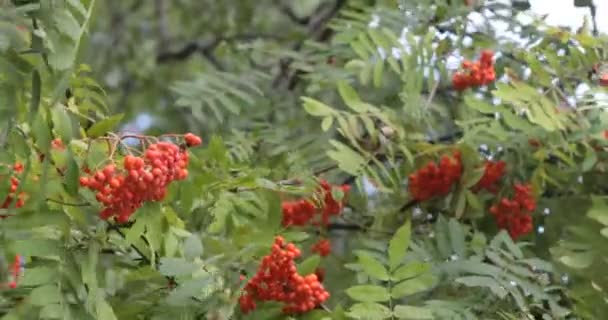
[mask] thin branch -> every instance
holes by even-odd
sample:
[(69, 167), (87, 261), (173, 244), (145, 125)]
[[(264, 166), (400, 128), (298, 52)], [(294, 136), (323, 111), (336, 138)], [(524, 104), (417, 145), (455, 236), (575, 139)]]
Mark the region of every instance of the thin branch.
[[(134, 244), (130, 244), (130, 247), (135, 251), (136, 251), (143, 261), (147, 264), (151, 264), (151, 260), (136, 246)], [(109, 224), (108, 227), (109, 230), (112, 230), (119, 234), (122, 238), (126, 240), (126, 235), (121, 231), (119, 226), (113, 224)]]
[(593, 28), (592, 32), (594, 36), (599, 36), (599, 29), (597, 21), (596, 12), (597, 14), (597, 8), (592, 0), (589, 5), (590, 12), (592, 20)]
[(203, 40), (196, 40), (188, 42), (183, 45), (178, 49), (173, 51), (169, 50), (159, 52), (156, 58), (157, 63), (164, 63), (172, 61), (177, 61), (184, 60), (196, 53), (202, 53), (207, 59), (217, 46), (219, 46), (222, 42), (231, 41), (252, 41), (260, 39), (267, 39), (280, 40), (284, 37), (270, 34), (254, 33), (245, 33), (229, 36), (218, 36), (211, 39)]
[(399, 210), (399, 212), (404, 212), (410, 209), (418, 204), (418, 201), (414, 200), (410, 200), (402, 206)]
[(187, 43), (179, 49), (174, 51), (165, 51), (158, 54), (156, 59), (158, 63), (164, 63), (169, 61), (178, 60), (183, 60), (189, 58), (193, 54), (200, 51), (201, 52), (212, 50), (221, 42), (218, 38), (204, 41), (192, 41)]
[(282, 2), (280, 2), (278, 6), (279, 6), (279, 10), (293, 21), (297, 23), (297, 24), (306, 25), (310, 22), (310, 17), (298, 17), (297, 15), (289, 5)]
[[(346, 4), (348, 0), (336, 0), (333, 6), (328, 8), (321, 4), (310, 18), (308, 22), (308, 31), (309, 37), (317, 41), (323, 40), (327, 38), (324, 34), (326, 29), (326, 26), (338, 13)], [(286, 80), (288, 90), (292, 90), (297, 82), (297, 74), (290, 74), (290, 67), (294, 59), (288, 58), (290, 59), (282, 59), (279, 63), (279, 72), (273, 81), (273, 87), (277, 87)], [(298, 51), (303, 47), (304, 43), (307, 39), (305, 39), (295, 44), (292, 48), (293, 51)]]
[(48, 198), (45, 200), (49, 202), (55, 203), (66, 206), (79, 207), (83, 207), (90, 206), (91, 204), (87, 202), (83, 203), (69, 203), (54, 199)]

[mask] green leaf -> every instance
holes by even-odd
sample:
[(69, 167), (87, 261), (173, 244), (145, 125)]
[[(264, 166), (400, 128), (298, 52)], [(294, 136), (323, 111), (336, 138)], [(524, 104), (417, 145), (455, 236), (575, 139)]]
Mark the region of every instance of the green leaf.
[(409, 246), (411, 234), (411, 221), (407, 220), (395, 233), (389, 243), (388, 251), (389, 265), (391, 272), (400, 265), (406, 254)]
[(28, 111), (32, 114), (34, 114), (38, 112), (39, 104), (40, 106), (41, 96), (41, 81), (40, 74), (37, 70), (33, 70), (32, 73), (32, 89), (30, 103), (30, 107)]
[(337, 162), (340, 169), (350, 174), (357, 176), (361, 174), (361, 169), (365, 166), (366, 162), (364, 158), (358, 153), (354, 151), (344, 144), (334, 140), (331, 140), (330, 143), (335, 146), (337, 150), (331, 150), (326, 153), (329, 157)]
[(485, 167), (479, 167), (481, 168), (476, 168), (472, 170), (468, 170), (465, 174), (463, 178), (464, 184), (463, 182), (464, 187), (469, 188), (470, 188), (477, 184), (479, 181), (483, 176), (485, 172)]
[(399, 299), (405, 296), (416, 294), (431, 289), (435, 283), (436, 279), (434, 275), (428, 273), (412, 279), (406, 280), (394, 286), (391, 290), (391, 297), (395, 299)]
[(59, 303), (60, 301), (61, 294), (57, 285), (53, 284), (41, 286), (32, 290), (29, 296), (29, 300), (32, 305), (40, 306), (44, 306), (50, 304)]
[(492, 292), (494, 294), (501, 299), (507, 296), (508, 292), (504, 287), (499, 284), (496, 280), (491, 277), (483, 276), (467, 276), (463, 277), (456, 278), (456, 282), (461, 283), (469, 287), (484, 287), (489, 288)]
[(58, 276), (58, 272), (56, 267), (40, 266), (38, 267), (28, 268), (21, 279), (19, 284), (26, 287), (42, 285), (43, 284), (47, 284), (55, 280)]
[(375, 320), (386, 319), (391, 317), (391, 311), (386, 306), (376, 303), (358, 303), (353, 305), (350, 309), (347, 315), (351, 318), (362, 320)]
[(390, 300), (390, 295), (387, 288), (379, 286), (373, 285), (358, 285), (349, 288), (346, 290), (346, 294), (354, 300), (364, 302), (384, 302)]
[(383, 74), (384, 68), (384, 61), (380, 59), (379, 59), (374, 66), (373, 77), (373, 83), (376, 88), (380, 88), (382, 85)]
[(354, 89), (348, 83), (344, 81), (340, 81), (338, 84), (339, 93), (342, 98), (347, 106), (357, 113), (361, 113), (365, 112), (369, 109), (366, 104), (362, 102), (360, 98)]
[(79, 167), (77, 163), (74, 159), (72, 155), (69, 155), (67, 162), (67, 168), (64, 179), (66, 190), (70, 195), (74, 196), (78, 195), (79, 181), (80, 174)]
[(427, 308), (411, 306), (401, 305), (396, 305), (393, 310), (393, 315), (399, 319), (423, 320), (430, 319), (434, 319), (433, 315), (431, 310)]
[(562, 256), (559, 260), (564, 264), (572, 268), (577, 269), (583, 269), (588, 267), (592, 264), (593, 260), (593, 254), (590, 252), (584, 252), (580, 253), (570, 253), (572, 254)]
[(315, 254), (310, 256), (301, 263), (299, 264), (297, 269), (299, 274), (304, 275), (306, 275), (314, 273), (319, 264), (320, 264), (321, 258), (320, 256)]
[(121, 113), (109, 117), (103, 120), (96, 123), (87, 130), (87, 135), (92, 138), (96, 138), (104, 135), (108, 132), (112, 130), (116, 125), (118, 125), (124, 116), (125, 114)]
[(64, 37), (59, 34), (50, 33), (49, 37), (54, 46), (53, 47), (54, 50), (50, 52), (48, 58), (49, 64), (53, 69), (60, 70), (64, 70), (68, 69), (73, 66), (76, 56), (76, 51), (77, 49), (74, 43), (66, 37)]
[(450, 219), (448, 226), (450, 240), (453, 250), (458, 256), (463, 257), (465, 256), (466, 246), (465, 238), (465, 234), (462, 225), (455, 219)]
[(199, 266), (193, 263), (189, 262), (184, 259), (178, 258), (162, 257), (160, 260), (159, 272), (166, 276), (175, 276), (190, 275), (199, 269)]
[(427, 273), (430, 269), (430, 264), (416, 261), (414, 261), (400, 267), (392, 273), (391, 280), (397, 282), (407, 279), (413, 278), (425, 273)]
[(116, 316), (112, 307), (103, 298), (99, 298), (97, 301), (96, 307), (97, 311), (97, 319), (112, 320), (118, 320)]
[(306, 97), (302, 97), (304, 109), (311, 115), (316, 116), (329, 116), (337, 113), (330, 107), (321, 102), (311, 98)]
[(200, 239), (197, 234), (193, 234), (188, 237), (184, 243), (184, 256), (188, 259), (192, 259), (200, 257), (203, 253), (203, 247), (202, 243)]
[(327, 132), (331, 127), (334, 121), (334, 118), (331, 116), (327, 116), (323, 118), (321, 125), (322, 130), (325, 132)]
[(465, 190), (460, 189), (457, 193), (455, 212), (455, 217), (460, 219), (463, 215), (466, 208), (466, 195)]
[(389, 276), (387, 271), (383, 264), (368, 254), (359, 251), (358, 255), (359, 259), (359, 263), (365, 273), (374, 278), (385, 281), (389, 279)]
[(29, 239), (27, 240), (19, 240), (14, 242), (13, 246), (13, 250), (24, 256), (35, 256), (42, 257), (61, 256), (63, 251), (63, 247), (60, 241), (48, 239)]
[(36, 140), (36, 144), (40, 147), (42, 151), (47, 151), (50, 146), (51, 139), (51, 135), (50, 128), (47, 121), (44, 119), (43, 114), (41, 109), (37, 116), (32, 126), (33, 135)]
[(584, 172), (590, 171), (594, 167), (598, 160), (598, 158), (596, 152), (591, 147), (587, 147), (586, 150), (585, 157), (581, 165), (581, 170)]
[(469, 190), (465, 190), (465, 194), (468, 206), (469, 204), (470, 206), (470, 207), (476, 210), (482, 210), (483, 208), (483, 206), (479, 199), (474, 193)]
[(52, 15), (54, 19), (56, 27), (60, 32), (69, 37), (74, 41), (78, 40), (80, 36), (80, 26), (78, 22), (74, 17), (69, 10), (58, 10)]
[(72, 124), (71, 119), (66, 110), (63, 106), (57, 106), (52, 109), (52, 114), (53, 126), (55, 130), (59, 135), (65, 143), (69, 143), (72, 138)]

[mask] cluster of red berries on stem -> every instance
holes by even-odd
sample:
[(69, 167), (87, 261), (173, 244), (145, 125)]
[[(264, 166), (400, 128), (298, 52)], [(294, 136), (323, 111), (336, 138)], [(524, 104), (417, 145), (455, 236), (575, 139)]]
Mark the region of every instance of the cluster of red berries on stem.
[(283, 313), (288, 314), (304, 313), (315, 308), (328, 299), (330, 295), (319, 281), (316, 274), (312, 274), (304, 276), (298, 274), (294, 260), (300, 257), (301, 252), (293, 243), (286, 243), (282, 237), (277, 236), (272, 247), (271, 253), (263, 258), (257, 272), (247, 283), (239, 300), (241, 311), (246, 314), (256, 308), (256, 301), (274, 301), (283, 303)]
[(533, 223), (531, 214), (536, 208), (536, 201), (532, 193), (532, 189), (530, 185), (516, 184), (514, 187), (514, 195), (513, 199), (503, 198), (496, 204), (490, 208), (490, 212), (495, 218), (497, 226), (501, 229), (506, 229), (514, 240), (523, 235), (530, 233), (533, 229)]
[[(127, 155), (124, 159), (123, 170), (119, 169), (113, 164), (109, 164), (99, 171), (80, 178), (80, 184), (96, 192), (96, 199), (106, 207), (100, 213), (100, 217), (105, 220), (114, 217), (118, 223), (126, 223), (132, 214), (147, 201), (161, 201), (167, 195), (167, 188), (172, 181), (185, 179), (188, 175), (188, 169), (189, 155), (187, 150), (169, 142), (159, 142), (150, 145), (143, 153), (142, 157)], [(201, 143), (201, 139), (193, 135), (184, 136), (187, 146), (194, 146)]]
[[(20, 183), (19, 179), (15, 175), (10, 178), (10, 187), (9, 192), (5, 200), (1, 203), (0, 208), (5, 209), (9, 208), (13, 203), (16, 197), (15, 208), (19, 208), (23, 206), (25, 201), (25, 193), (21, 192), (17, 197), (15, 193), (16, 193)], [(15, 173), (19, 173), (23, 172), (23, 166), (20, 162), (13, 165), (13, 169)], [(0, 218), (5, 218), (6, 216), (0, 214)]]
[(442, 156), (438, 165), (434, 162), (430, 162), (424, 167), (409, 175), (408, 182), (409, 191), (412, 197), (417, 201), (424, 201), (434, 197), (448, 194), (454, 184), (458, 182), (462, 174), (463, 169), (460, 151), (455, 151), (452, 157), (446, 155)]
[(11, 264), (10, 271), (10, 279), (8, 283), (6, 284), (9, 288), (13, 289), (16, 288), (20, 277), (23, 275), (24, 271), (24, 267), (25, 263), (23, 257), (19, 256), (21, 255), (16, 255), (12, 265)]
[(504, 175), (506, 170), (506, 163), (503, 161), (487, 161), (484, 163), (485, 169), (484, 173), (481, 178), (473, 188), (472, 187), (473, 191), (477, 192), (484, 189), (495, 194), (498, 190), (498, 186), (497, 184)]
[(315, 253), (319, 254), (319, 256), (324, 257), (328, 256), (331, 252), (331, 244), (329, 240), (327, 239), (320, 239), (319, 241), (312, 246), (311, 251)]
[[(327, 226), (331, 216), (335, 216), (340, 214), (343, 208), (343, 202), (335, 199), (332, 193), (333, 186), (323, 179), (317, 192), (318, 197), (321, 203), (318, 208), (313, 199), (303, 199), (292, 201), (283, 201), (282, 208), (283, 217), (282, 222), (283, 226), (304, 226), (308, 224)], [(350, 190), (350, 185), (343, 185), (338, 187), (344, 195)]]
[(489, 50), (483, 50), (481, 54), (479, 61), (472, 62), (467, 60), (463, 61), (462, 66), (463, 72), (457, 72), (453, 75), (452, 84), (455, 90), (462, 91), (470, 87), (476, 87), (486, 85), (496, 80), (496, 77), (493, 60), (494, 53)]

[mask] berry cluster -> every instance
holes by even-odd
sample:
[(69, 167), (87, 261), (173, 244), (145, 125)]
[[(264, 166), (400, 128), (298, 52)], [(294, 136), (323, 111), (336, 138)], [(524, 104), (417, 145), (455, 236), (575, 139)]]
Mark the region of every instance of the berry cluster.
[[(283, 226), (304, 226), (309, 223), (316, 225), (328, 226), (331, 216), (339, 215), (343, 208), (343, 202), (334, 199), (332, 192), (333, 186), (323, 179), (320, 183), (320, 187), (316, 193), (320, 203), (318, 208), (314, 200), (304, 199), (293, 201), (286, 201), (282, 203), (283, 220), (282, 221)], [(345, 194), (350, 190), (350, 185), (343, 185), (338, 188)], [(316, 216), (320, 216), (318, 221), (313, 221)]]
[(515, 239), (532, 231), (533, 227), (532, 218), (530, 214), (536, 209), (536, 202), (532, 194), (532, 190), (530, 185), (515, 184), (514, 188), (515, 194), (513, 199), (503, 198), (496, 204), (490, 208), (490, 212), (495, 218), (497, 226), (502, 229), (506, 229), (514, 240)]
[(424, 201), (439, 195), (445, 195), (449, 193), (452, 187), (461, 177), (463, 168), (460, 154), (457, 150), (452, 157), (445, 155), (441, 158), (438, 166), (435, 162), (430, 162), (425, 166), (409, 176), (408, 184), (409, 192), (416, 201)]
[(264, 257), (257, 272), (248, 282), (244, 288), (244, 292), (239, 300), (240, 308), (243, 313), (248, 313), (256, 308), (256, 301), (275, 301), (284, 303), (283, 312), (287, 314), (303, 313), (312, 310), (328, 299), (329, 295), (315, 274), (304, 276), (298, 275), (294, 260), (302, 255), (300, 251), (293, 243), (286, 244), (281, 236), (277, 236), (270, 254)]
[[(80, 184), (96, 192), (96, 199), (106, 207), (100, 213), (100, 217), (105, 220), (115, 216), (117, 222), (122, 223), (127, 222), (132, 214), (147, 201), (161, 201), (166, 195), (168, 186), (172, 181), (185, 179), (188, 175), (187, 169), (189, 158), (187, 150), (183, 149), (172, 143), (166, 142), (158, 142), (149, 146), (144, 152), (142, 157), (129, 155), (124, 158), (123, 170), (118, 170), (114, 164), (110, 164), (101, 170), (84, 177), (80, 177)], [(187, 145), (193, 145), (200, 144), (200, 138), (193, 136), (196, 140), (187, 139)]]
[(506, 163), (503, 161), (486, 161), (484, 165), (485, 165), (485, 170), (483, 175), (476, 185), (472, 188), (476, 192), (484, 189), (490, 192), (496, 193), (498, 190), (497, 182), (504, 176), (506, 169)]
[[(0, 208), (5, 209), (9, 208), (13, 202), (14, 199), (17, 198), (15, 205), (16, 208), (19, 208), (23, 206), (25, 201), (25, 193), (21, 192), (17, 197), (15, 194), (19, 186), (20, 182), (18, 178), (13, 175), (10, 179), (11, 187), (10, 185), (9, 193), (5, 199), (0, 206)], [(19, 173), (23, 172), (23, 165), (19, 162), (12, 166), (15, 173)], [(5, 218), (6, 216), (0, 214), (0, 218)]]
[(327, 239), (321, 239), (316, 243), (312, 246), (311, 251), (318, 254), (322, 257), (324, 257), (328, 256), (331, 252), (331, 244), (329, 240)]
[(25, 266), (24, 260), (21, 256), (17, 255), (16, 254), (13, 264), (11, 265), (10, 272), (10, 280), (7, 285), (9, 288), (13, 289), (17, 287), (18, 281), (20, 277), (24, 272), (24, 264)]
[(467, 60), (463, 61), (462, 66), (465, 72), (457, 72), (453, 75), (452, 84), (455, 90), (462, 91), (470, 87), (476, 87), (486, 85), (494, 81), (496, 78), (493, 61), (494, 52), (485, 49), (481, 54), (479, 61), (472, 62)]

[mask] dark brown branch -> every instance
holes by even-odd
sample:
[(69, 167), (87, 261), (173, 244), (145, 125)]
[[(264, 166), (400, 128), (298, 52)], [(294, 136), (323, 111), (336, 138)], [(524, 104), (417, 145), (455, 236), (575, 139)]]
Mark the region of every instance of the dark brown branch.
[(597, 8), (592, 0), (589, 6), (592, 22), (593, 28), (592, 32), (594, 36), (599, 36), (599, 31), (596, 14), (597, 12)]
[[(151, 264), (151, 260), (136, 246), (134, 244), (130, 244), (130, 247), (140, 256), (142, 261), (147, 264)], [(113, 224), (109, 224), (108, 226), (108, 230), (114, 231), (119, 234), (122, 238), (126, 240), (126, 235), (121, 231), (119, 226)]]
[(305, 25), (309, 23), (310, 17), (298, 17), (297, 15), (289, 5), (282, 2), (277, 6), (279, 6), (279, 10), (293, 21), (297, 23), (298, 24)]
[(255, 33), (246, 33), (244, 34), (239, 34), (231, 36), (218, 36), (214, 38), (206, 40), (197, 40), (188, 42), (178, 49), (173, 51), (169, 50), (159, 52), (156, 58), (157, 63), (165, 63), (171, 61), (175, 61), (184, 60), (196, 53), (201, 53), (207, 58), (212, 54), (216, 47), (220, 45), (222, 42), (231, 41), (251, 41), (259, 39), (268, 39), (281, 40), (283, 37), (275, 35)]
[[(328, 8), (325, 6), (321, 5), (309, 19), (308, 24), (308, 30), (309, 38), (318, 41), (326, 40), (327, 38), (326, 27), (329, 21), (336, 16), (341, 9), (346, 5), (347, 0), (336, 0), (332, 6)], [(294, 59), (282, 59), (279, 63), (279, 72), (273, 81), (273, 87), (277, 87), (286, 81), (287, 86), (286, 87), (291, 90), (295, 87), (297, 75), (290, 75), (290, 67)], [(308, 39), (305, 39), (295, 44), (291, 49), (295, 51), (299, 51), (302, 48), (304, 43)]]
[(414, 200), (410, 200), (402, 206), (399, 210), (399, 212), (404, 212), (412, 208), (418, 204), (418, 201)]

